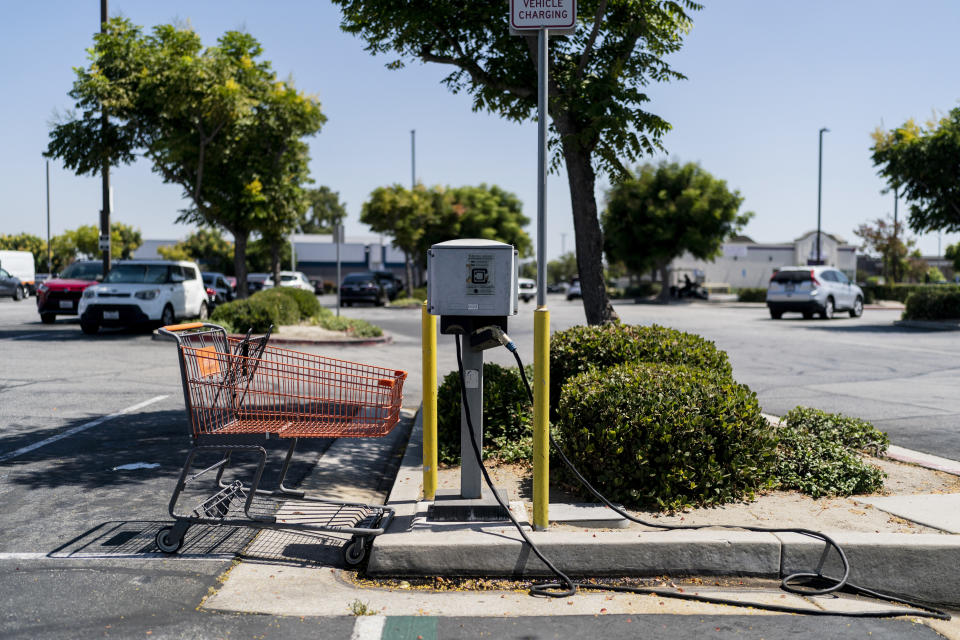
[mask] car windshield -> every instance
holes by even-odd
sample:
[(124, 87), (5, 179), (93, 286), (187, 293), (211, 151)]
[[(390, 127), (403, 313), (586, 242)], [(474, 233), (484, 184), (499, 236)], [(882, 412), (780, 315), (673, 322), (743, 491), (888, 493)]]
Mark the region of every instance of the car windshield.
[(214, 284), (216, 281), (216, 276), (212, 274), (203, 274), (202, 278), (203, 278), (204, 283), (208, 285)]
[(61, 273), (60, 277), (65, 279), (94, 280), (102, 274), (102, 263), (75, 263), (70, 265)]
[(792, 270), (790, 271), (781, 271), (775, 274), (773, 281), (779, 283), (791, 283), (811, 281), (811, 272), (803, 270)]
[(373, 274), (349, 274), (344, 279), (344, 284), (350, 284), (367, 283), (373, 280)]
[(282, 276), (281, 274), (281, 281), (291, 281), (295, 279), (295, 277), (296, 276), (283, 274)]
[(103, 282), (110, 283), (151, 284), (167, 283), (169, 279), (170, 269), (170, 265), (158, 265), (154, 264), (142, 265), (127, 264), (114, 266)]

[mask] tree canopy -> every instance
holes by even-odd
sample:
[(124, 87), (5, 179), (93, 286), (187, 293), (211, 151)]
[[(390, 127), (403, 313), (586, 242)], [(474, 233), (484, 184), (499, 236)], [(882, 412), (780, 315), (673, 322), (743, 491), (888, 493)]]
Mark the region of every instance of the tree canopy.
[(871, 148), (873, 162), (881, 176), (886, 179), (891, 188), (896, 188), (909, 206), (909, 226), (916, 233), (935, 231), (960, 232), (960, 106), (941, 118), (921, 126), (911, 119), (889, 132), (878, 128), (873, 134), (874, 144)]
[(885, 279), (890, 282), (899, 281), (908, 270), (908, 256), (916, 243), (915, 239), (906, 237), (903, 221), (898, 220), (895, 225), (892, 220), (878, 218), (872, 224), (866, 223), (861, 225), (853, 232), (863, 241), (862, 248), (869, 256), (880, 258), (882, 263), (881, 272)]
[[(604, 287), (602, 264), (602, 239), (594, 193), (597, 169), (618, 179), (627, 173), (624, 167), (661, 147), (660, 138), (671, 127), (667, 121), (647, 110), (649, 84), (683, 77), (664, 58), (681, 47), (683, 35), (692, 27), (689, 13), (701, 7), (690, 0), (581, 0), (575, 35), (551, 38), (549, 51), (550, 83), (549, 91), (550, 137), (553, 168), (566, 164), (577, 242), (577, 257), (587, 321), (592, 324), (608, 322), (616, 317)], [(485, 110), (517, 122), (535, 118), (537, 101), (536, 35), (512, 36), (508, 30), (507, 5), (501, 0), (480, 0), (468, 3), (438, 0), (333, 0), (342, 10), (342, 29), (361, 37), (372, 54), (394, 53), (399, 57), (388, 65), (400, 69), (408, 59), (443, 64), (451, 70), (442, 82), (453, 92), (467, 91), (473, 98), (473, 110)]]
[[(97, 174), (105, 161), (110, 165), (129, 163), (142, 153), (165, 182), (179, 185), (192, 204), (177, 220), (225, 227), (235, 238), (234, 264), (242, 295), (245, 291), (245, 249), (250, 232), (283, 233), (291, 229), (305, 208), (302, 185), (306, 179), (306, 146), (299, 138), (316, 133), (325, 119), (315, 98), (297, 91), (290, 82), (279, 82), (268, 61), (261, 60), (262, 48), (252, 35), (234, 30), (225, 33), (215, 46), (204, 48), (198, 34), (187, 28), (161, 24), (147, 34), (124, 18), (113, 18), (107, 24), (106, 33), (96, 34), (88, 68), (77, 68), (71, 95), (80, 113), (71, 113), (51, 130), (47, 156), (61, 158), (66, 166), (80, 174)], [(99, 117), (102, 109), (109, 115), (109, 126), (103, 127)]]
[(303, 217), (298, 226), (298, 232), (308, 234), (317, 234), (332, 233), (334, 226), (341, 223), (347, 216), (345, 204), (340, 201), (339, 194), (326, 186), (307, 189), (306, 195), (310, 208), (308, 213)]
[(738, 191), (729, 191), (725, 181), (717, 179), (694, 163), (661, 162), (657, 165), (645, 164), (637, 170), (636, 177), (622, 181), (610, 190), (603, 218), (606, 251), (610, 261), (620, 261), (638, 274), (656, 269), (660, 271), (664, 286), (661, 295), (669, 295), (669, 284), (666, 266), (676, 257), (687, 251), (698, 259), (710, 260), (719, 254), (723, 241), (746, 224), (753, 213), (737, 213), (743, 200)]

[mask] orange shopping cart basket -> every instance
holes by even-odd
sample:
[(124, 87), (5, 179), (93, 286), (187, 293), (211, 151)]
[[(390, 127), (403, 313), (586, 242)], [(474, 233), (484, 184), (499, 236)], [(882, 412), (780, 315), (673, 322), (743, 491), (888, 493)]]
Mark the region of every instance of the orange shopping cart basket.
[[(192, 447), (168, 507), (175, 524), (159, 530), (156, 540), (160, 550), (173, 554), (181, 549), (187, 531), (192, 524), (233, 525), (344, 533), (353, 536), (344, 547), (344, 559), (351, 565), (361, 563), (373, 538), (384, 531), (394, 513), (386, 506), (324, 501), (283, 486), (299, 438), (385, 437), (399, 421), (405, 371), (367, 365), (270, 346), (268, 336), (229, 337), (223, 328), (206, 322), (163, 327), (159, 333), (176, 339)], [(259, 487), (267, 457), (262, 441), (276, 437), (289, 442), (276, 489), (268, 490)], [(215, 493), (204, 497), (190, 513), (177, 510), (186, 486), (214, 471)], [(224, 474), (233, 457), (251, 455), (259, 461), (251, 483), (224, 483)], [(218, 455), (218, 462), (190, 476), (196, 456), (207, 453)], [(283, 517), (284, 512), (297, 514), (292, 518)]]

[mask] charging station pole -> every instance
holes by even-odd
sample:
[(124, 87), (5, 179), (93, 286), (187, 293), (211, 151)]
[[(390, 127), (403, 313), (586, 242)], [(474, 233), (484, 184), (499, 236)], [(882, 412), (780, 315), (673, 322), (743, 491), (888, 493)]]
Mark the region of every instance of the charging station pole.
[(573, 35), (576, 25), (576, 0), (553, 0), (549, 9), (531, 8), (528, 2), (510, 0), (510, 31), (512, 35), (530, 36), (534, 30), (537, 34), (538, 140), (538, 155), (537, 190), (538, 198), (537, 221), (537, 307), (534, 317), (534, 333), (535, 351), (534, 355), (533, 460), (533, 527), (538, 530), (544, 530), (548, 527), (549, 481), (549, 365), (550, 317), (546, 302), (546, 290), (547, 166), (548, 157), (547, 130), (549, 88), (549, 35)]

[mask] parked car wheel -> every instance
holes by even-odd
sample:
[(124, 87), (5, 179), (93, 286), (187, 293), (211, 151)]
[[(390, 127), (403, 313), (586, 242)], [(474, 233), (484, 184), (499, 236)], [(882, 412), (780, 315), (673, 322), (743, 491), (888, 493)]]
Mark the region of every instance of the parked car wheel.
[(832, 319), (834, 316), (834, 302), (832, 298), (828, 297), (820, 313), (822, 319)]
[(41, 314), (41, 320), (43, 324), (51, 324), (55, 323), (56, 318), (56, 314), (49, 313)]
[(176, 319), (174, 313), (172, 306), (166, 305), (163, 310), (161, 316), (161, 326), (165, 326), (174, 324)]
[(207, 321), (209, 317), (209, 308), (207, 303), (201, 303), (198, 316), (198, 319), (203, 322)]
[(14, 290), (13, 296), (13, 300), (18, 301), (22, 300), (25, 296), (24, 290), (22, 286), (17, 286)]
[(863, 301), (861, 297), (857, 297), (852, 308), (849, 310), (850, 317), (855, 318), (862, 316), (863, 310)]
[(95, 322), (85, 321), (81, 321), (81, 329), (84, 334), (88, 335), (92, 335), (96, 334), (99, 330), (99, 325)]

